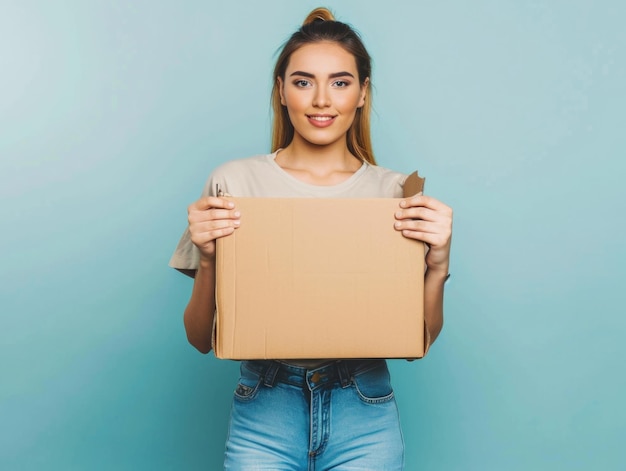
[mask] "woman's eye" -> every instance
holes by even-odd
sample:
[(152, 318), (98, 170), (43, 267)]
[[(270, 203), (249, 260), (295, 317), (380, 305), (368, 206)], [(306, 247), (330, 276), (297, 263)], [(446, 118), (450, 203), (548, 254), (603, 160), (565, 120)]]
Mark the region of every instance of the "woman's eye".
[(298, 79), (300, 80), (296, 80), (294, 83), (297, 87), (304, 88), (310, 85), (309, 81), (302, 79)]
[(343, 88), (348, 86), (350, 84), (346, 81), (336, 81), (335, 83), (334, 81), (334, 86), (338, 87), (339, 88)]

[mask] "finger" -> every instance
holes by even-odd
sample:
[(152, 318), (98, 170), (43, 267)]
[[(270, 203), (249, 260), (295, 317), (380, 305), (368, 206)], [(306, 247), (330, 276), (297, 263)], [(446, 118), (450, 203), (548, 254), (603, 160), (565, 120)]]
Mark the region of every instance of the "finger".
[(445, 225), (430, 221), (408, 219), (406, 220), (399, 220), (394, 223), (394, 228), (397, 230), (403, 230), (416, 231), (425, 233), (440, 234), (445, 234), (446, 232)]
[(188, 207), (189, 211), (194, 210), (205, 210), (213, 208), (230, 209), (235, 208), (235, 203), (231, 200), (225, 198), (209, 196), (204, 196), (199, 199), (193, 203)]
[(212, 219), (216, 220), (229, 219), (239, 219), (241, 215), (239, 210), (232, 209), (234, 210), (216, 209), (212, 209), (208, 211)]
[(449, 239), (443, 236), (439, 233), (435, 233), (412, 230), (405, 229), (401, 231), (402, 235), (407, 238), (417, 240), (425, 243), (431, 247), (443, 247), (447, 244)]
[(189, 222), (198, 222), (216, 220), (239, 219), (241, 215), (238, 210), (214, 209), (210, 209), (206, 210), (191, 210), (189, 213)]
[[(408, 220), (415, 219), (427, 221), (441, 225), (444, 230), (447, 228), (451, 229), (453, 214), (452, 209), (446, 205), (433, 198), (428, 197), (418, 196), (419, 197), (410, 198), (404, 201), (405, 208), (395, 213), (396, 220)], [(431, 206), (419, 205), (420, 203), (428, 204)], [(409, 204), (418, 204), (415, 206), (406, 206)]]
[(399, 204), (401, 208), (418, 207), (420, 206), (429, 208), (435, 210), (442, 210), (449, 209), (447, 205), (436, 199), (432, 197), (423, 195), (418, 195), (408, 198), (402, 199)]
[(408, 219), (419, 219), (431, 221), (436, 221), (441, 217), (437, 211), (424, 207), (409, 207), (409, 208), (398, 211), (394, 214), (395, 218), (399, 220)]
[(236, 222), (223, 220), (208, 224), (199, 224), (195, 226), (190, 226), (191, 239), (194, 244), (200, 247), (221, 237), (232, 234), (240, 225)]
[(215, 240), (220, 238), (231, 234), (235, 231), (237, 227), (235, 226), (229, 226), (231, 227), (226, 227), (212, 231), (211, 234), (212, 240)]
[(207, 234), (227, 228), (236, 228), (240, 226), (240, 220), (221, 219), (219, 220), (213, 220), (192, 222), (189, 226), (189, 229), (192, 235)]

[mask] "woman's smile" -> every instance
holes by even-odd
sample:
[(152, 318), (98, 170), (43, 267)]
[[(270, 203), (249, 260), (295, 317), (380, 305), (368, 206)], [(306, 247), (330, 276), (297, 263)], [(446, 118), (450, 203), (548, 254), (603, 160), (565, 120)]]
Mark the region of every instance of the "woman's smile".
[(336, 116), (317, 114), (312, 115), (306, 115), (312, 125), (319, 128), (324, 128), (332, 125), (336, 117)]

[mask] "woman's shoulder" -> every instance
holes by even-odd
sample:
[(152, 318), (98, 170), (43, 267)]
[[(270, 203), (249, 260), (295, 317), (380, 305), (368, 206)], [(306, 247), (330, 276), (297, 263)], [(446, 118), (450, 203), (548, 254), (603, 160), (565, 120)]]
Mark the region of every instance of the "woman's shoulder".
[(408, 176), (407, 174), (397, 171), (382, 166), (376, 165), (370, 165), (369, 170), (378, 178), (386, 179), (391, 180), (395, 180), (399, 181), (403, 183)]
[(209, 177), (205, 189), (205, 194), (215, 195), (220, 191), (231, 195), (242, 196), (249, 196), (256, 195), (265, 186), (273, 171), (271, 161), (273, 154), (258, 154), (258, 155), (230, 160), (223, 163), (214, 168)]
[(406, 174), (384, 167), (376, 165), (366, 164), (366, 165), (358, 180), (358, 191), (366, 196), (383, 197), (401, 197), (403, 194), (403, 186), (407, 176)]
[(263, 168), (268, 167), (268, 164), (270, 156), (269, 154), (258, 154), (249, 157), (232, 159), (222, 163), (215, 168), (212, 172), (211, 176), (233, 176), (240, 175), (247, 172), (256, 172)]
[(383, 182), (388, 185), (403, 187), (404, 183), (408, 177), (408, 174), (388, 168), (383, 166), (375, 165), (368, 165), (367, 171), (369, 179), (378, 181)]

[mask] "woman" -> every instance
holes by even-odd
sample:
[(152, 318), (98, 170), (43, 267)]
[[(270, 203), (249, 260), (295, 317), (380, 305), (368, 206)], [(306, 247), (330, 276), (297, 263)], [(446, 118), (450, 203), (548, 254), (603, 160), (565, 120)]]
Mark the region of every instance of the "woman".
[[(240, 215), (234, 203), (220, 197), (222, 192), (236, 196), (277, 197), (401, 197), (405, 175), (376, 166), (370, 139), (369, 118), (371, 103), (371, 60), (359, 37), (350, 26), (336, 21), (328, 9), (320, 8), (310, 13), (301, 27), (285, 44), (275, 66), (272, 99), (274, 114), (272, 153), (229, 162), (216, 169), (209, 178), (202, 197), (188, 207), (189, 225), (169, 265), (195, 277), (193, 290), (184, 314), (185, 327), (190, 343), (203, 353), (210, 352), (215, 300), (215, 240), (232, 234), (240, 225)], [(225, 456), (225, 469), (240, 470), (262, 469), (266, 470), (327, 469), (398, 470), (403, 468), (403, 443), (397, 410), (385, 360), (312, 361), (245, 361), (241, 363), (241, 377), (234, 397)], [(448, 276), (452, 215), (451, 208), (431, 197), (419, 195), (400, 201), (394, 226), (405, 237), (422, 241), (428, 245), (424, 290), (427, 345), (432, 344), (442, 328), (444, 283)], [(322, 374), (332, 380), (322, 386), (315, 381)]]

